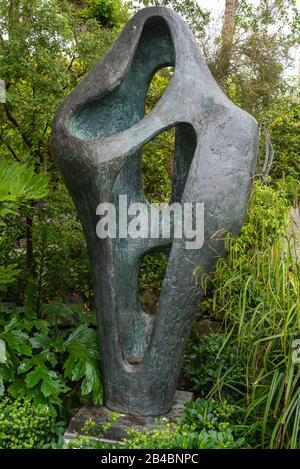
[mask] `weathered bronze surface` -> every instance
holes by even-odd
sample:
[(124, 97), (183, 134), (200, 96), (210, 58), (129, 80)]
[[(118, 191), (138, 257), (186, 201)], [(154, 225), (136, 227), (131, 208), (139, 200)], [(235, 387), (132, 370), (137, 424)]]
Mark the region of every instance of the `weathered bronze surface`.
[[(255, 167), (258, 142), (258, 128), (255, 120), (232, 103), (221, 90), (212, 76), (192, 35), (184, 21), (173, 11), (159, 7), (144, 9), (134, 16), (105, 56), (65, 100), (58, 111), (53, 126), (52, 149), (56, 160), (74, 200), (84, 231), (88, 247), (96, 299), (106, 406), (112, 410), (143, 415), (159, 415), (167, 413), (172, 405), (178, 380), (181, 360), (196, 308), (203, 294), (200, 284), (195, 285), (195, 269), (200, 266), (203, 272), (210, 273), (214, 268), (218, 257), (224, 254), (224, 234), (229, 231), (235, 235), (239, 232), (245, 216)], [(141, 148), (159, 133), (172, 127), (176, 127), (176, 142), (172, 201), (204, 203), (204, 246), (200, 249), (186, 250), (185, 239), (109, 239), (99, 239), (96, 235), (96, 208), (100, 202), (113, 202), (118, 210), (118, 196), (128, 195), (128, 203), (143, 202), (148, 204), (144, 194), (141, 178)], [(142, 311), (139, 303), (137, 281), (139, 266), (144, 255), (154, 250), (168, 249), (170, 253), (168, 265), (156, 313), (152, 316)], [(155, 72), (166, 65), (175, 67), (172, 80), (160, 100), (149, 114), (144, 115), (145, 98), (149, 84)]]

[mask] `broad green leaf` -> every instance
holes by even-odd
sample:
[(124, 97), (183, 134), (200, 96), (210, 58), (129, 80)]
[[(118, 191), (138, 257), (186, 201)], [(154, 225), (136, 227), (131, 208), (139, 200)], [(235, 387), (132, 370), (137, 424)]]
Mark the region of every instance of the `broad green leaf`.
[(58, 382), (57, 375), (54, 371), (50, 371), (44, 375), (43, 378), (43, 383), (41, 387), (41, 390), (44, 396), (47, 397), (51, 395), (57, 395), (60, 393), (61, 389), (61, 384), (59, 380)]
[(43, 378), (47, 372), (47, 369), (45, 373), (45, 371), (43, 367), (36, 367), (36, 368), (27, 374), (25, 380), (26, 384), (28, 388), (31, 388), (37, 385)]
[(21, 355), (25, 355), (30, 356), (31, 354), (31, 347), (28, 338), (27, 334), (24, 333), (20, 331), (13, 331), (3, 334), (3, 336), (8, 346), (9, 347), (15, 352), (16, 352)]
[(73, 381), (77, 381), (82, 378), (84, 378), (82, 382), (81, 389), (83, 395), (86, 395), (92, 392), (94, 403), (101, 403), (103, 395), (100, 373), (99, 356), (97, 338), (96, 332), (85, 325), (80, 325), (71, 335), (65, 343), (66, 350), (70, 353), (64, 365), (65, 375)]
[(44, 334), (39, 333), (35, 333), (29, 340), (33, 348), (50, 349), (51, 347), (51, 341), (49, 337)]
[(41, 382), (41, 391), (45, 398), (51, 396), (51, 400), (58, 398), (59, 394), (62, 393), (67, 392), (69, 389), (60, 379), (55, 371), (49, 370), (46, 366), (42, 365), (41, 366), (37, 366), (30, 372), (26, 375), (25, 382), (28, 388), (32, 388)]
[(20, 330), (16, 330), (9, 328), (11, 327), (5, 327), (6, 331), (2, 334), (2, 338), (6, 341), (7, 347), (12, 349), (16, 353), (25, 355), (30, 356), (32, 352), (31, 346), (29, 340), (28, 335)]
[(2, 160), (0, 163), (0, 218), (10, 213), (13, 213), (14, 209), (22, 204), (27, 203), (31, 200), (38, 200), (44, 197), (48, 191), (48, 176), (44, 173), (36, 174), (34, 168), (21, 163)]
[(19, 366), (17, 372), (19, 374), (25, 373), (29, 371), (34, 365), (33, 361), (30, 359), (28, 360), (24, 360)]

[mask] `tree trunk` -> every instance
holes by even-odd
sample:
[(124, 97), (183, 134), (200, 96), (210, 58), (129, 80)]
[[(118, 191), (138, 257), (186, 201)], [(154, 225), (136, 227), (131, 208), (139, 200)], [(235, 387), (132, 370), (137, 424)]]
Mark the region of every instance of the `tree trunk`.
[(223, 28), (222, 26), (221, 44), (219, 52), (214, 69), (214, 75), (216, 79), (219, 83), (224, 85), (224, 82), (228, 75), (230, 68), (230, 62), (232, 54), (236, 21), (236, 14), (238, 6), (238, 0), (225, 0), (225, 10)]

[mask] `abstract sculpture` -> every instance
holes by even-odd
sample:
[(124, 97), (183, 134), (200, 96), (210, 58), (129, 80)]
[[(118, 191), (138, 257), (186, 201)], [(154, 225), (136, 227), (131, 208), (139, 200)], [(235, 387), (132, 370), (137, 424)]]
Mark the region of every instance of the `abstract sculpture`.
[[(232, 103), (221, 90), (212, 76), (190, 31), (180, 16), (166, 8), (157, 7), (143, 9), (133, 17), (105, 56), (65, 100), (58, 111), (53, 126), (52, 150), (73, 198), (86, 238), (91, 265), (99, 327), (102, 367), (106, 406), (113, 410), (142, 415), (160, 415), (168, 412), (172, 405), (179, 376), (181, 360), (196, 308), (203, 294), (200, 284), (195, 285), (195, 268), (200, 267), (202, 272), (211, 273), (218, 259), (224, 252), (224, 236), (226, 232), (238, 233), (245, 217), (256, 161), (258, 142), (258, 128), (255, 120)], [(119, 195), (127, 195), (129, 203), (143, 202), (150, 209), (144, 194), (141, 178), (141, 151), (143, 146), (161, 132), (174, 126), (176, 131), (172, 202), (182, 203), (204, 203), (204, 243), (200, 249), (187, 249), (185, 238), (134, 238), (125, 237), (100, 239), (95, 232), (99, 217), (96, 213), (98, 203), (107, 202), (114, 204), (118, 216)], [(138, 299), (138, 271), (141, 260), (149, 251), (169, 249), (169, 261), (156, 312), (153, 316), (142, 311)], [(145, 97), (152, 77), (161, 67), (174, 66), (173, 77), (163, 96), (149, 114), (144, 115)]]

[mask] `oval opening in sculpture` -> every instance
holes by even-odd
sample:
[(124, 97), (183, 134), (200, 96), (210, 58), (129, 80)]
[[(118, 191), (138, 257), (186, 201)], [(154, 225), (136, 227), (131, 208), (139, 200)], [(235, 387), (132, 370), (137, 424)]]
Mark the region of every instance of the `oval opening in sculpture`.
[(139, 301), (142, 311), (150, 315), (154, 315), (156, 312), (157, 306), (168, 263), (168, 254), (164, 251), (155, 251), (146, 254), (142, 259), (140, 264), (138, 278)]
[(165, 92), (171, 81), (173, 76), (174, 71), (174, 67), (164, 67), (155, 72), (153, 76), (149, 85), (145, 99), (145, 115), (149, 114), (154, 108)]
[(163, 18), (157, 16), (153, 16), (146, 21), (132, 61), (121, 84), (110, 93), (95, 101), (86, 103), (76, 111), (71, 117), (69, 123), (69, 130), (72, 135), (78, 138), (86, 140), (91, 140), (103, 137), (114, 135), (131, 127), (143, 118), (145, 109), (145, 99), (149, 85), (156, 70), (166, 67), (174, 66), (175, 60), (175, 53), (169, 28), (166, 22)]
[(175, 126), (162, 132), (143, 146), (142, 153), (142, 158), (141, 162), (142, 166), (142, 180), (144, 195), (150, 204), (161, 203), (169, 203), (172, 192), (172, 180), (175, 146)]

